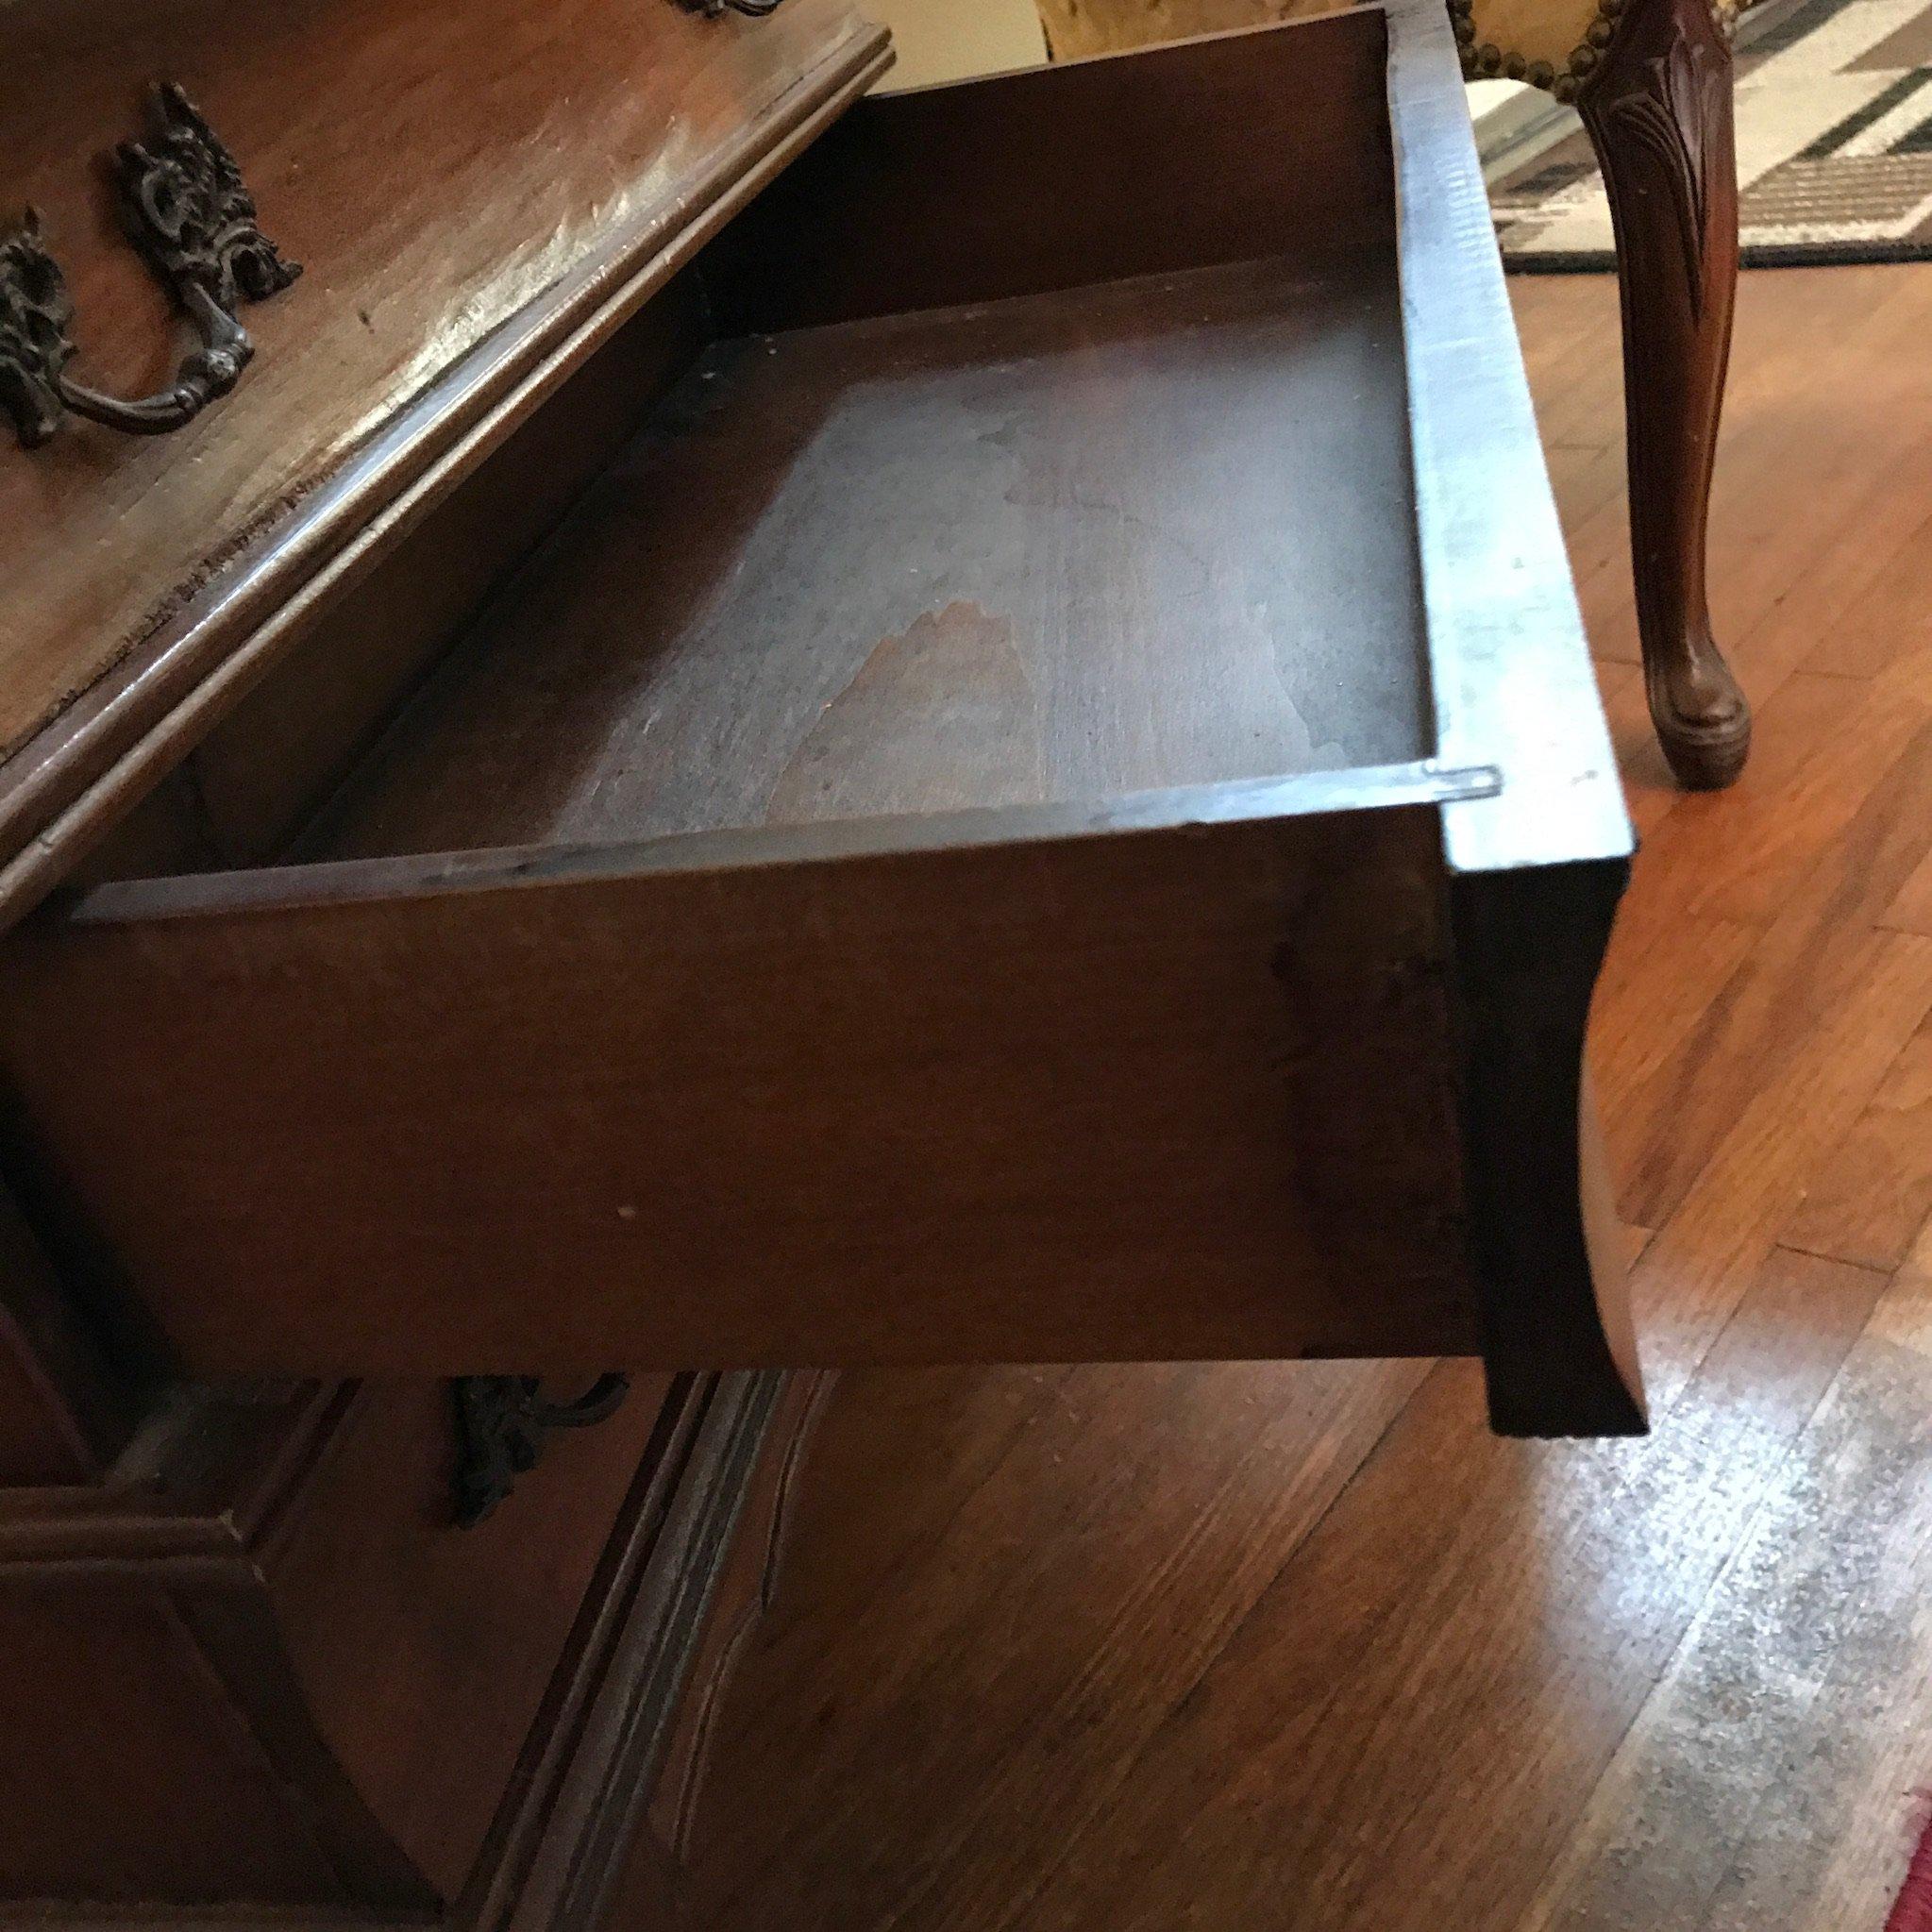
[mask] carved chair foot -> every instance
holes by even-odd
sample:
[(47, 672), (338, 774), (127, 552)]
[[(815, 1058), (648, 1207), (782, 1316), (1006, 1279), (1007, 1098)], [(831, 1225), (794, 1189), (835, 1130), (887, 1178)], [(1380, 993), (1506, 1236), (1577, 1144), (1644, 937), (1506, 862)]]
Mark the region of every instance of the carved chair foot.
[(1722, 789), (1736, 781), (1747, 761), (1753, 732), (1750, 706), (1730, 669), (1712, 643), (1705, 639), (1671, 664), (1653, 659), (1646, 675), (1649, 708), (1666, 760), (1678, 781), (1688, 789)]

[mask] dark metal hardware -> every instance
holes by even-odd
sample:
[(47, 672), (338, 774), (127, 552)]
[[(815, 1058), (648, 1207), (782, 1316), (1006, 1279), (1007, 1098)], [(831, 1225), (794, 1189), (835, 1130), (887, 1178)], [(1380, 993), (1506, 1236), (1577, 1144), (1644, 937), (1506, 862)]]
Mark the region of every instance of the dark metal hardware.
[(629, 1391), (630, 1378), (624, 1373), (608, 1373), (598, 1378), (582, 1395), (570, 1402), (547, 1402), (541, 1393), (541, 1378), (529, 1376), (457, 1377), (451, 1384), (457, 1436), (457, 1464), (453, 1492), (455, 1520), (465, 1529), (480, 1523), (512, 1490), (515, 1477), (533, 1470), (542, 1454), (545, 1436), (555, 1430), (591, 1426), (613, 1415)]
[(68, 412), (133, 434), (159, 434), (181, 427), (234, 387), (253, 355), (253, 343), (234, 314), (244, 300), (260, 301), (287, 287), (301, 273), (299, 264), (285, 260), (257, 225), (257, 210), (234, 159), (176, 85), (162, 84), (152, 94), (155, 132), (149, 143), (123, 143), (114, 154), (121, 211), (130, 239), (196, 328), (201, 344), (182, 361), (172, 387), (143, 399), (119, 399), (74, 380), (65, 372), (76, 347), (69, 333), (75, 311), (63, 276), (43, 244), (40, 215), (30, 208), (20, 226), (0, 241), (0, 405), (10, 414), (23, 447), (45, 444)]
[(718, 18), (728, 11), (733, 11), (749, 18), (765, 18), (776, 10), (781, 0), (683, 0), (683, 4), (691, 10), (699, 12), (708, 18)]

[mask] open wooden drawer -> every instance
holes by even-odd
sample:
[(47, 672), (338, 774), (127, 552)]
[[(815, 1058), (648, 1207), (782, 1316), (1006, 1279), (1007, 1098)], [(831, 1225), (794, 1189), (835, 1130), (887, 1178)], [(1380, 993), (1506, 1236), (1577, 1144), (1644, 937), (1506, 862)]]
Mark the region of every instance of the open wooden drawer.
[(1500, 1429), (1606, 1434), (1642, 1425), (1612, 1225), (1577, 1128), (1587, 1006), (1631, 848), (1500, 278), (1446, 17), (1409, 5), (861, 104), (723, 233), (698, 266), (717, 335), (280, 865), (109, 883), (45, 907), (8, 942), (1, 1027), (16, 1164), (102, 1298), (184, 1373), (437, 1374), (666, 1367), (1481, 1352)]

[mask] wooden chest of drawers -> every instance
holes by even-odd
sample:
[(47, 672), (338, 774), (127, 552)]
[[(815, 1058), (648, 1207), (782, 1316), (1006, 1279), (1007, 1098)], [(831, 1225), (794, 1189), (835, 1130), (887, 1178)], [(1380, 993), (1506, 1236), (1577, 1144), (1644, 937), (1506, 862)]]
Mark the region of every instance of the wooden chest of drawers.
[[(17, 349), (0, 502), (16, 542), (0, 666), (0, 1065), (9, 1219), (0, 1231), (0, 1612), (17, 1656), (0, 1811), (0, 1914), (589, 1925), (645, 1807), (673, 1818), (702, 1755), (688, 1667), (720, 1668), (762, 1575), (819, 1369), (855, 1363), (1481, 1353), (1498, 1427), (1533, 1435), (1640, 1428), (1641, 1403), (1580, 1074), (1588, 998), (1631, 848), (1503, 297), (1446, 20), (1406, 3), (1131, 57), (860, 102), (889, 50), (844, 4), (328, 0), (239, 25), (213, 8), (35, 5), (0, 23), (8, 73), (35, 83), (0, 140), (7, 196), (43, 210), (10, 259), (42, 333)], [(452, 1377), (500, 1403), (617, 1369), (633, 1383), (613, 1419), (563, 1433), (478, 1528), (452, 1525)], [(182, 83), (122, 173), (144, 264), (91, 167), (150, 79)], [(181, 367), (152, 272), (169, 264), (209, 345)]]
[[(640, 1378), (617, 1418), (553, 1448), (505, 1504), (474, 1530), (451, 1526), (448, 1391), (419, 1382), (182, 1392), (156, 1404), (126, 1450), (91, 1483), (0, 1490), (0, 1619), (8, 1662), (0, 1784), (0, 1864), (8, 1920), (189, 1921), (251, 1911), (281, 1922), (546, 1926), (593, 1924), (661, 1777), (670, 1812), (699, 1766), (680, 1705), (710, 1620), (729, 1634), (756, 1606), (776, 1534), (780, 1482), (806, 1421), (812, 1379), (764, 1375)], [(700, 1704), (730, 1655), (713, 1643), (690, 1692)]]

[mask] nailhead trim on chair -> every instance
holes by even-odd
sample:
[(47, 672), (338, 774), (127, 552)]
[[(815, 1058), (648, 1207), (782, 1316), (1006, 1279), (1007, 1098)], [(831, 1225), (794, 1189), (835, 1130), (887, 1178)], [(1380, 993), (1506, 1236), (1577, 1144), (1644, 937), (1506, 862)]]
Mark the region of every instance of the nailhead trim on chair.
[[(1597, 0), (1597, 16), (1559, 74), (1548, 60), (1526, 61), (1520, 53), (1505, 53), (1493, 43), (1478, 42), (1472, 16), (1474, 0), (1447, 0), (1464, 73), (1467, 78), (1504, 77), (1531, 83), (1552, 92), (1559, 101), (1573, 102), (1582, 84), (1599, 65), (1603, 52), (1610, 43), (1628, 0)], [(1712, 2), (1712, 13), (1727, 41), (1735, 34), (1737, 9)]]

